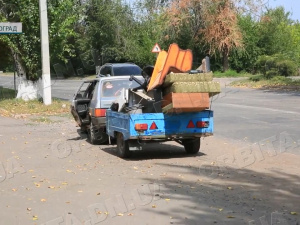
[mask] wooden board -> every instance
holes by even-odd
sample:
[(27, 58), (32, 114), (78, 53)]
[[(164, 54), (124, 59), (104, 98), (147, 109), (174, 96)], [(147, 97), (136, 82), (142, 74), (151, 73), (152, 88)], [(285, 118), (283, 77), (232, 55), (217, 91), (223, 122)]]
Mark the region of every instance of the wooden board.
[(163, 89), (164, 96), (165, 95), (166, 95), (173, 92), (174, 93), (209, 93), (209, 95), (210, 97), (220, 93), (221, 92), (221, 88), (219, 83), (217, 82), (175, 82), (170, 86), (166, 88)]
[(167, 75), (163, 84), (164, 87), (171, 86), (173, 83), (178, 82), (209, 82), (213, 80), (213, 73), (211, 72), (209, 73), (200, 73), (196, 74), (182, 73), (171, 73)]
[(164, 96), (163, 102), (162, 104), (163, 110), (170, 112), (178, 111), (180, 110), (183, 112), (199, 112), (209, 108), (210, 107), (209, 94), (207, 93), (169, 93), (168, 95)]

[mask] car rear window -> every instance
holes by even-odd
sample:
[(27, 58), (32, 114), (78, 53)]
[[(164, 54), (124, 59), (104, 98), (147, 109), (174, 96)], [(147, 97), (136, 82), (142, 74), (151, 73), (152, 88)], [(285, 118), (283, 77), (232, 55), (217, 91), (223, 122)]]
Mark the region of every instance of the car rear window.
[(102, 82), (102, 97), (114, 97), (119, 95), (121, 90), (124, 88), (126, 89), (138, 87), (139, 85), (138, 83), (134, 81), (129, 81), (128, 79), (126, 80), (106, 80)]
[(141, 75), (141, 69), (139, 67), (135, 66), (128, 66), (124, 67), (115, 67), (113, 68), (114, 74), (115, 76), (130, 75)]

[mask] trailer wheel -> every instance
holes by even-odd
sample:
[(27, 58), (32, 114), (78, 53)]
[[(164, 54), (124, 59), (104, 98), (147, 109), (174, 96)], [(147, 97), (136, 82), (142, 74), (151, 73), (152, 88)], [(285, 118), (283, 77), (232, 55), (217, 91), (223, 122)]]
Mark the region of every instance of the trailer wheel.
[(128, 140), (124, 140), (124, 137), (122, 133), (117, 133), (117, 151), (120, 158), (126, 158), (130, 157), (131, 153), (131, 151), (129, 151), (129, 147)]
[(200, 148), (200, 142), (201, 144), (200, 138), (196, 138), (194, 139), (188, 139), (182, 140), (182, 143), (184, 147), (186, 152), (189, 154), (197, 154), (199, 152)]

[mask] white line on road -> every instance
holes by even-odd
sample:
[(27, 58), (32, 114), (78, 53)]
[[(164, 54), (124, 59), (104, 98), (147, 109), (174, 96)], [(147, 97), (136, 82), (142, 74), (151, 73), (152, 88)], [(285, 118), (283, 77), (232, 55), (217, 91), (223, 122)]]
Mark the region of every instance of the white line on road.
[(299, 112), (289, 111), (277, 109), (268, 108), (264, 107), (250, 106), (234, 104), (223, 103), (219, 103), (221, 104), (217, 104), (220, 105), (229, 106), (233, 107), (249, 109), (265, 110), (267, 111), (278, 112), (282, 113), (293, 114), (300, 115), (300, 113)]

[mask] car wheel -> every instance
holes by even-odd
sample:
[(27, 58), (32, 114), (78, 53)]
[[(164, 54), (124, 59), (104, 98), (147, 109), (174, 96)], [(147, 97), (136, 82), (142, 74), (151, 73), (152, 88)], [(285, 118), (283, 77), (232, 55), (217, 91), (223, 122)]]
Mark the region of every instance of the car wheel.
[(108, 141), (108, 135), (106, 133), (99, 131), (101, 130), (96, 129), (94, 125), (91, 123), (90, 127), (88, 131), (88, 140), (89, 140), (91, 144), (96, 145), (98, 145), (104, 143)]
[(118, 156), (122, 158), (126, 158), (130, 157), (131, 153), (131, 151), (129, 151), (129, 147), (128, 140), (124, 140), (124, 137), (122, 133), (118, 133), (117, 136), (117, 148)]
[(186, 152), (189, 154), (197, 154), (199, 152), (200, 148), (200, 142), (201, 144), (200, 138), (196, 138), (194, 139), (188, 139), (182, 140), (182, 143), (184, 147)]

